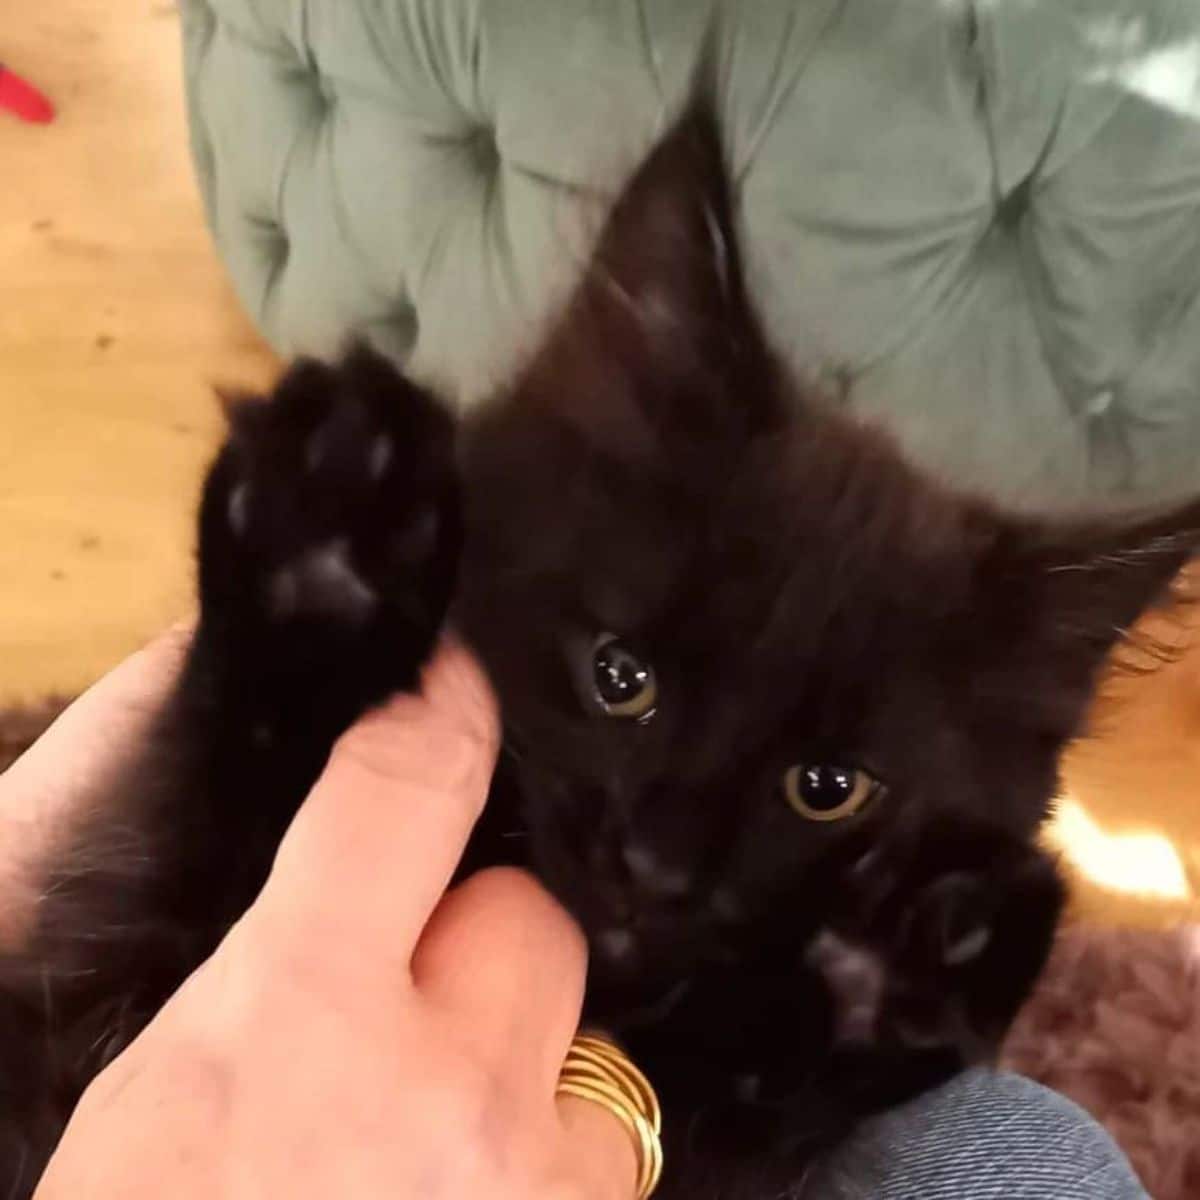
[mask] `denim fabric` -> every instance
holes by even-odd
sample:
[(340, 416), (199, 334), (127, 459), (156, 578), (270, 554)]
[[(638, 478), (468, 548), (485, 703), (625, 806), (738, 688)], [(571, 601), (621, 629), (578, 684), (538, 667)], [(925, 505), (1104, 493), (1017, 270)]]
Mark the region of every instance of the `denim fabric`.
[(1072, 1101), (1022, 1077), (977, 1070), (960, 1077), (932, 1093), (871, 1121), (811, 1173), (796, 1200), (1150, 1200), (1127, 1161), (1108, 1134)]

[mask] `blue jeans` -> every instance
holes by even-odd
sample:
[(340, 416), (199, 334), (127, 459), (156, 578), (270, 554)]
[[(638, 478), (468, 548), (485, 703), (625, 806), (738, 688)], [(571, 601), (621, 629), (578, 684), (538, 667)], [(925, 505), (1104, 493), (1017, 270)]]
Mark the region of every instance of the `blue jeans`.
[(872, 1120), (810, 1173), (796, 1200), (1150, 1200), (1121, 1152), (1105, 1131), (1070, 1100), (1019, 1076), (975, 1070), (908, 1104)]

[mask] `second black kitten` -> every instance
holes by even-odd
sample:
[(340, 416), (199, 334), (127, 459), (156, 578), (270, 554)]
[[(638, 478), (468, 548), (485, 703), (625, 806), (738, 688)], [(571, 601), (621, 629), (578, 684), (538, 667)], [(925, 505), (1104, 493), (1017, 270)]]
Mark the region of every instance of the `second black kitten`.
[(765, 1198), (798, 1187), (807, 1163), (861, 1120), (991, 1055), (1042, 967), (1060, 910), (1063, 888), (1035, 839), (1055, 789), (1057, 756), (1081, 725), (1101, 662), (1140, 611), (1161, 598), (1197, 541), (1197, 507), (1125, 528), (1014, 519), (922, 477), (880, 436), (809, 402), (774, 358), (745, 294), (725, 170), (712, 120), (694, 112), (654, 152), (618, 199), (587, 275), (561, 321), (512, 387), (463, 424), (376, 356), (360, 349), (336, 365), (298, 363), (267, 401), (241, 404), (207, 485), (200, 521), (201, 624), (185, 671), (156, 731), (75, 838), (74, 852), (46, 865), (47, 895), (28, 946), (0, 960), (0, 1186), (27, 1196), (82, 1087), (139, 1029), (255, 896), (282, 832), (340, 732), (361, 710), (414, 681), (447, 613), (489, 669), (503, 706), (507, 750), (463, 869), (510, 862), (532, 869), (582, 924), (591, 946), (587, 1015), (625, 1039), (660, 1091), (667, 1121), (664, 1197)]

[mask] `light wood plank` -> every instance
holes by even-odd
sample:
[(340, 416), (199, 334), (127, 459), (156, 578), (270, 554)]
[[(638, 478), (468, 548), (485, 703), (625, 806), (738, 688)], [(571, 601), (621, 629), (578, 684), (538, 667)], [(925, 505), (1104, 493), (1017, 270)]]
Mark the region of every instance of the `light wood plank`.
[(0, 347), (0, 703), (33, 699), (52, 691), (74, 692), (190, 605), (192, 522), (198, 479), (220, 428), (210, 385), (215, 381), (263, 382), (272, 372), (272, 360), (236, 304), (208, 236), (189, 163), (182, 100), (178, 18), (173, 6), (160, 0), (56, 0), (3, 23), (3, 59), (42, 87), (60, 107), (56, 124), (35, 128), (0, 114), (0, 270), (3, 274)]

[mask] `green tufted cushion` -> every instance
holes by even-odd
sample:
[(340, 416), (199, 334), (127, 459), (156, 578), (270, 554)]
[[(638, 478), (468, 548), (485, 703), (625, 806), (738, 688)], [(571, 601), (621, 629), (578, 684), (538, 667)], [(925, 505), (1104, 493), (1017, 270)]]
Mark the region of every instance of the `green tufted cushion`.
[[(751, 287), (776, 342), (806, 377), (855, 411), (886, 421), (923, 463), (1020, 505), (1139, 504), (1200, 489), (1200, 0), (725, 0), (721, 105)], [(280, 351), (328, 354), (357, 332), (469, 404), (513, 368), (577, 275), (605, 203), (681, 104), (707, 16), (698, 0), (184, 0), (186, 68), (195, 159), (214, 233), (244, 302)]]

